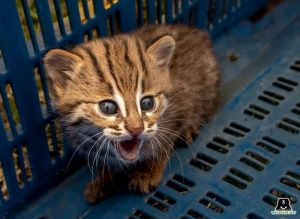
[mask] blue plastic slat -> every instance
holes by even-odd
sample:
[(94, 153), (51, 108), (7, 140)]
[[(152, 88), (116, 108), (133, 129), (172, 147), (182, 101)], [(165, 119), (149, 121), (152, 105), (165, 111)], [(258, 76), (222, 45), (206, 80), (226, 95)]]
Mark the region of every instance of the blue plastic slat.
[(81, 0), (82, 2), (84, 14), (87, 20), (89, 20), (91, 18), (88, 5), (87, 0)]
[(155, 24), (156, 22), (156, 9), (155, 4), (156, 0), (155, 1), (153, 0), (147, 0), (147, 23), (150, 24)]
[(196, 7), (197, 7), (196, 19), (196, 26), (199, 28), (206, 28), (208, 21), (207, 17), (207, 13), (209, 2), (209, 0), (204, 0), (200, 2), (198, 2), (198, 3)]
[(23, 9), (19, 9), (22, 10), (24, 10), (24, 13), (28, 29), (30, 36), (34, 51), (37, 52), (39, 51), (39, 47), (37, 39), (35, 32), (34, 27), (30, 13), (30, 9), (26, 0), (22, 0), (22, 3)]
[(189, 11), (190, 13), (189, 8), (189, 2), (187, 1), (181, 1), (182, 18), (182, 22), (186, 24), (188, 24), (188, 21)]
[(62, 13), (61, 6), (61, 2), (60, 4), (59, 0), (53, 0), (53, 2), (54, 6), (57, 19), (57, 20), (59, 27), (59, 28), (61, 35), (66, 35), (66, 31), (63, 19), (64, 19)]
[(120, 18), (121, 31), (124, 32), (126, 32), (134, 30), (137, 26), (137, 21), (135, 7), (131, 7), (134, 5), (135, 5), (136, 0), (120, 0), (118, 7)]
[(137, 26), (139, 27), (143, 26), (144, 22), (143, 7), (143, 2), (145, 1), (141, 0), (137, 0), (136, 2), (137, 12), (136, 11), (137, 15), (136, 14), (137, 18)]
[(79, 43), (83, 41), (83, 36), (84, 34), (81, 27), (82, 25), (80, 18), (80, 14), (79, 12), (78, 5), (77, 1), (67, 0), (66, 0), (66, 4), (69, 18), (70, 22), (70, 25), (73, 36), (72, 39), (73, 43)]
[(53, 25), (50, 10), (49, 5), (47, 0), (42, 0), (38, 1), (35, 1), (35, 4), (37, 12), (41, 30), (45, 45), (47, 47), (54, 44), (56, 41), (56, 39)]
[(157, 0), (156, 12), (157, 14), (157, 20), (158, 24), (161, 24), (162, 22), (162, 15), (163, 11), (162, 6), (163, 6), (162, 4), (162, 0)]
[(103, 1), (99, 0), (95, 0), (94, 4), (95, 8), (96, 18), (98, 22), (98, 24), (97, 24), (100, 36), (107, 36), (107, 25), (106, 20), (107, 22), (107, 16), (104, 8)]
[(215, 1), (214, 11), (213, 24), (216, 25), (222, 21), (222, 10), (223, 2), (225, 1)]
[(166, 9), (166, 23), (172, 24), (173, 22), (173, 6), (174, 8), (173, 4), (173, 0), (167, 0), (165, 1), (166, 7), (165, 5)]

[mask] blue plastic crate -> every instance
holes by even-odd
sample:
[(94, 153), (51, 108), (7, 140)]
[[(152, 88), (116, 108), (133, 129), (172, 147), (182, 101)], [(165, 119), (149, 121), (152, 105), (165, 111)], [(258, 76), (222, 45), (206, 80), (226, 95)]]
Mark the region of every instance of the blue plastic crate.
[[(267, 1), (233, 0), (171, 0), (161, 1), (125, 0), (113, 1), (105, 7), (102, 0), (95, 0), (89, 5), (87, 0), (78, 1), (40, 0), (35, 2), (35, 9), (38, 17), (39, 31), (34, 27), (27, 0), (15, 1), (0, 1), (0, 50), (3, 57), (0, 62), (0, 90), (2, 98), (0, 128), (0, 173), (4, 172), (1, 188), (1, 215), (11, 215), (22, 218), (151, 218), (270, 218), (277, 196), (286, 196), (291, 198), (293, 208), (300, 211), (299, 200), (300, 175), (299, 130), (299, 112), (300, 108), (299, 91), (300, 76), (299, 69), (299, 44), (296, 39), (300, 31), (298, 18), (300, 6), (296, 1), (287, 1), (282, 10), (288, 13), (290, 20), (282, 16), (285, 25), (276, 24), (283, 33), (275, 33), (274, 29), (263, 32), (275, 20), (276, 16), (257, 23), (242, 22), (234, 29), (234, 24), (248, 17), (264, 5)], [(67, 142), (63, 142), (60, 136), (60, 127), (51, 111), (44, 73), (40, 61), (45, 51), (50, 48), (79, 43), (97, 36), (105, 36), (131, 30), (149, 23), (180, 22), (208, 29), (214, 39), (230, 27), (231, 31), (225, 34), (215, 42), (224, 73), (223, 99), (223, 103), (235, 96), (201, 132), (199, 136), (191, 146), (194, 154), (188, 149), (179, 149), (180, 160), (175, 154), (159, 188), (148, 196), (135, 195), (122, 190), (119, 195), (93, 206), (86, 204), (83, 199), (82, 192), (85, 184), (91, 177), (87, 169), (82, 169), (66, 180), (56, 189), (52, 186), (64, 176), (63, 170), (71, 157)], [(239, 62), (228, 62), (227, 56), (232, 53), (236, 53), (241, 56)], [(265, 36), (268, 32), (274, 35), (270, 43)], [(26, 24), (21, 26), (20, 19), (23, 15), (26, 19)], [(67, 18), (63, 19), (64, 5), (67, 9)], [(22, 4), (21, 10), (17, 10), (16, 4)], [(255, 78), (250, 84), (244, 87), (251, 78)], [(253, 46), (256, 50), (244, 49)], [(83, 10), (79, 10), (79, 4), (83, 6)], [(42, 196), (48, 188), (52, 189)], [(37, 87), (43, 91), (38, 92)]]

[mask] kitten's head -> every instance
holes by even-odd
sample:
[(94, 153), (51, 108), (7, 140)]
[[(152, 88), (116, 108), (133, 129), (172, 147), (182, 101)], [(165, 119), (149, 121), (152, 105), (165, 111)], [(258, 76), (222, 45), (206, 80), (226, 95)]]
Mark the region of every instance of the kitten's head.
[[(165, 94), (170, 87), (169, 66), (175, 47), (175, 40), (170, 36), (164, 36), (147, 45), (139, 39), (133, 36), (122, 35), (117, 37), (88, 42), (76, 47), (71, 51), (56, 49), (50, 51), (45, 55), (44, 64), (47, 73), (50, 89), (55, 101), (57, 110), (65, 123), (67, 133), (71, 136), (74, 146), (86, 148), (90, 152), (95, 151), (98, 156), (105, 154), (112, 155), (127, 161), (134, 161), (144, 155), (140, 151), (150, 151), (144, 148), (150, 145), (146, 143), (151, 141), (158, 129), (158, 123), (168, 104)], [(151, 154), (155, 152), (150, 149)]]

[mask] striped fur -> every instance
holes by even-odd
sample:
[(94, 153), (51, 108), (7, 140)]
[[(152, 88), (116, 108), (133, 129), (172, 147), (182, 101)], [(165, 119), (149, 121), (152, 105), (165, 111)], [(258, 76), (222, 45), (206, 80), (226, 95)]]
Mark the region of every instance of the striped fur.
[[(160, 180), (167, 158), (171, 152), (175, 141), (180, 136), (191, 142), (192, 137), (206, 120), (211, 116), (215, 109), (218, 92), (219, 71), (217, 62), (211, 49), (210, 39), (206, 33), (199, 30), (179, 25), (171, 26), (149, 26), (128, 34), (123, 34), (109, 38), (104, 38), (78, 45), (70, 51), (66, 51), (55, 49), (47, 53), (44, 59), (45, 67), (48, 73), (48, 80), (56, 103), (56, 107), (66, 125), (67, 132), (73, 142), (75, 147), (81, 144), (85, 138), (81, 137), (84, 129), (88, 136), (93, 136), (102, 130), (104, 137), (97, 142), (97, 138), (89, 142), (90, 148), (96, 144), (96, 148), (104, 147), (108, 153), (109, 159), (115, 166), (120, 157), (116, 149), (118, 142), (132, 139), (129, 130), (135, 127), (142, 127), (143, 131), (137, 138), (141, 139), (137, 160), (127, 163), (126, 167), (131, 169), (133, 175), (138, 173), (154, 175), (147, 180), (143, 177), (135, 176), (129, 183), (130, 188), (147, 192), (151, 186), (156, 186)], [(103, 100), (112, 100), (118, 104), (118, 113), (109, 117), (100, 112), (98, 105)], [(146, 112), (141, 109), (140, 102), (142, 98), (148, 96), (155, 96), (155, 109)], [(96, 149), (96, 159), (106, 158), (102, 151)], [(101, 197), (94, 197), (90, 190), (87, 200), (98, 199)], [(136, 164), (142, 164), (143, 168), (136, 168)], [(88, 131), (83, 128), (89, 125)], [(87, 146), (87, 150), (94, 151)], [(153, 159), (158, 161), (153, 163)], [(113, 164), (108, 162), (108, 166)]]

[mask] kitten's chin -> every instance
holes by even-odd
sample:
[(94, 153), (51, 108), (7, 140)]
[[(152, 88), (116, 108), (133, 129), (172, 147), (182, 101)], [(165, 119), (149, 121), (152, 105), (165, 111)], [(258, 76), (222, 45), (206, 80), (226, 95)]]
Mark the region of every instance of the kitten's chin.
[(127, 161), (133, 161), (137, 159), (139, 153), (139, 149), (140, 141), (139, 139), (132, 139), (130, 140), (119, 142), (116, 148), (118, 153), (121, 158)]

